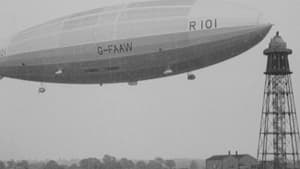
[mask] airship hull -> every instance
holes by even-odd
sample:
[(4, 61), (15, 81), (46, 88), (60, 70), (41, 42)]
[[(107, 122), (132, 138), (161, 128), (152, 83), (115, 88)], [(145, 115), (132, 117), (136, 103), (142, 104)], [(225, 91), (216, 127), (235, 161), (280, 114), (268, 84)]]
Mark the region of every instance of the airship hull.
[[(8, 67), (2, 71), (6, 76), (26, 80), (45, 82), (65, 83), (88, 84), (103, 84), (108, 83), (131, 82), (169, 76), (191, 71), (206, 67), (223, 61), (238, 55), (253, 47), (263, 39), (270, 29), (271, 25), (262, 25), (258, 26), (249, 26), (206, 31), (198, 31), (170, 34), (123, 40), (83, 45), (45, 51), (31, 52), (25, 54), (13, 56), (17, 59), (5, 63), (19, 66)], [(25, 62), (20, 62), (21, 58), (26, 58)], [(168, 68), (171, 72), (166, 73)]]
[[(271, 24), (260, 23), (258, 12), (220, 1), (186, 0), (149, 0), (151, 1), (129, 3), (118, 6), (106, 7), (84, 12), (61, 18), (22, 31), (14, 37), (6, 48), (0, 51), (0, 75), (2, 76), (26, 80), (42, 82), (85, 84), (98, 84), (128, 82), (132, 84), (138, 81), (169, 76), (192, 71), (218, 63), (238, 55), (258, 44), (266, 35), (271, 28)], [(240, 12), (240, 16), (235, 15)]]

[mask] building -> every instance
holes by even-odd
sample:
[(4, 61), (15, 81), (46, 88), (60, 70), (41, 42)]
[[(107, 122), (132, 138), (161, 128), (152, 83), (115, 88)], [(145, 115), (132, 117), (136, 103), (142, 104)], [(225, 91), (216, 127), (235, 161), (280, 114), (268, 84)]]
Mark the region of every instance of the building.
[(252, 169), (256, 168), (257, 164), (257, 160), (253, 157), (251, 155), (245, 154), (238, 154), (238, 152), (235, 153), (237, 154), (232, 155), (230, 152), (226, 155), (215, 155), (211, 157), (206, 160), (206, 169)]

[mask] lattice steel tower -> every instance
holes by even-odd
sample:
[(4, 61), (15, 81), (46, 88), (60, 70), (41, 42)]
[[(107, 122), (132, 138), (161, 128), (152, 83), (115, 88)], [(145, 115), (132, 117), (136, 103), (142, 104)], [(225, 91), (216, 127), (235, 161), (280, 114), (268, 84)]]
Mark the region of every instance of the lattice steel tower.
[(265, 73), (266, 77), (263, 106), (260, 128), (259, 142), (257, 155), (259, 163), (258, 168), (261, 169), (292, 169), (299, 168), (299, 148), (300, 144), (299, 139), (299, 130), (294, 98), (291, 79), (291, 75), (292, 73), (289, 66), (288, 55), (292, 54), (292, 50), (288, 49), (286, 44), (281, 37), (277, 31), (277, 34), (271, 41), (268, 48), (263, 53), (268, 56), (267, 69)]

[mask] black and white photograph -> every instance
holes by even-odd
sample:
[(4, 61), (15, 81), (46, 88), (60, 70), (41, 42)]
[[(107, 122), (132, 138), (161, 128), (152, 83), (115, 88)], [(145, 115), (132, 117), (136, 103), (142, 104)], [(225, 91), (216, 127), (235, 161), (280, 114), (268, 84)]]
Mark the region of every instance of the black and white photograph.
[(300, 0), (46, 0), (0, 0), (0, 124), (0, 169), (300, 169), (300, 140), (298, 110), (300, 106), (300, 8)]

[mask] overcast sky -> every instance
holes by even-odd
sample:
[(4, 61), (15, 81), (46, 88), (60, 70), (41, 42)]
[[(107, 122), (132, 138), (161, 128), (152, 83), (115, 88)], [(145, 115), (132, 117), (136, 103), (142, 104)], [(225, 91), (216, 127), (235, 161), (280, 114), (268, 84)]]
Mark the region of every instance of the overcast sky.
[[(185, 75), (142, 82), (136, 87), (130, 87), (124, 84), (107, 85), (103, 87), (96, 86), (47, 84), (47, 93), (43, 95), (37, 94), (38, 83), (7, 79), (0, 81), (0, 159), (46, 159), (96, 157), (101, 157), (105, 154), (136, 159), (147, 159), (159, 156), (166, 158), (177, 158), (188, 157), (204, 159), (211, 155), (225, 153), (229, 150), (256, 155), (265, 76), (266, 58), (262, 53), (277, 30), (280, 30), (282, 36), (288, 42), (288, 46), (293, 49), (294, 53), (290, 58), (291, 67), (294, 73), (293, 77), (296, 105), (300, 111), (300, 57), (299, 32), (300, 0), (231, 0), (253, 7), (263, 12), (266, 19), (275, 25), (265, 40), (253, 49), (235, 58), (214, 66), (196, 71), (197, 81), (187, 81)], [(14, 32), (57, 17), (85, 10), (118, 3), (126, 1), (118, 0), (29, 0), (24, 1), (16, 0), (0, 0), (1, 4), (0, 17), (0, 40)]]

